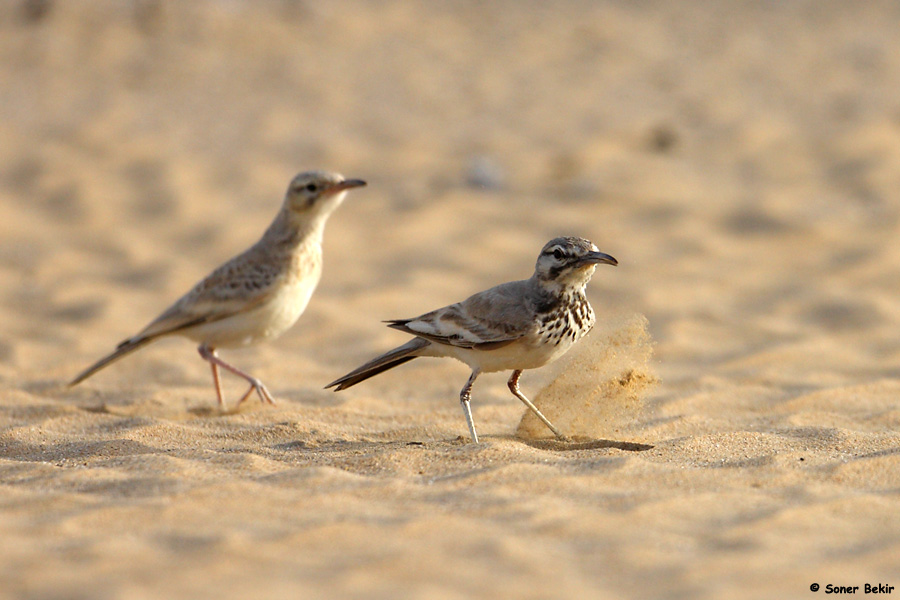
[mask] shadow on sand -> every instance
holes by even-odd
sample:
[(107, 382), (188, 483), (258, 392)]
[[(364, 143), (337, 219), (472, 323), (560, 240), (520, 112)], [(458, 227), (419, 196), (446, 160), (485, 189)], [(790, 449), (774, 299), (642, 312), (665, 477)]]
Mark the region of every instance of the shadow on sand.
[(596, 449), (613, 448), (625, 451), (638, 452), (649, 450), (655, 447), (651, 445), (632, 442), (628, 442), (611, 440), (578, 437), (565, 441), (552, 439), (542, 440), (518, 440), (523, 443), (532, 447), (544, 450), (562, 451), (592, 450)]

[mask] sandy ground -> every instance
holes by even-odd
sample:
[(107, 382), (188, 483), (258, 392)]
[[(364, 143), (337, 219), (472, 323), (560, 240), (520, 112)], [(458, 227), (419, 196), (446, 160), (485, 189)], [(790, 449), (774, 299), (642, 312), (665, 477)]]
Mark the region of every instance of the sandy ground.
[[(479, 2), (102, 1), (8, 3), (0, 9), (0, 598), (549, 598), (814, 598), (809, 585), (900, 584), (900, 9), (891, 2)], [(333, 217), (326, 233), (325, 277), (297, 327), (270, 345), (223, 355), (262, 378), (280, 401), (274, 409), (250, 401), (237, 412), (217, 412), (207, 366), (184, 339), (162, 340), (69, 391), (64, 382), (145, 324), (210, 269), (255, 241), (274, 214), (290, 176), (314, 166), (369, 180)], [(500, 282), (529, 276), (541, 245), (561, 233), (589, 237), (621, 264), (599, 269), (588, 290), (600, 325), (567, 360), (523, 376), (523, 388), (578, 439), (566, 445), (546, 438), (506, 390), (504, 374), (483, 376), (475, 389), (474, 412), (484, 444), (469, 444), (456, 396), (469, 371), (453, 361), (420, 360), (336, 395), (322, 385), (405, 338), (379, 321), (419, 314)], [(244, 388), (230, 377), (225, 386), (232, 402)]]

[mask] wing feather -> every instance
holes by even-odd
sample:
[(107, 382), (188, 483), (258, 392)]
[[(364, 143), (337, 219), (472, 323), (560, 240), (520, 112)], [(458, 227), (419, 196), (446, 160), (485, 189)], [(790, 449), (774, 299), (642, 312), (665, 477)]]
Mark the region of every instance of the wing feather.
[(472, 296), (461, 302), (444, 307), (412, 319), (400, 319), (386, 322), (391, 327), (436, 343), (480, 350), (491, 350), (503, 347), (532, 332), (535, 328), (534, 311), (527, 301), (527, 281), (517, 281), (498, 286)]
[(259, 251), (255, 245), (246, 252), (223, 264), (203, 279), (137, 334), (136, 338), (153, 338), (174, 333), (196, 325), (218, 321), (252, 309), (262, 304), (275, 293), (279, 278), (284, 276), (284, 272), (272, 260), (266, 261), (254, 255)]

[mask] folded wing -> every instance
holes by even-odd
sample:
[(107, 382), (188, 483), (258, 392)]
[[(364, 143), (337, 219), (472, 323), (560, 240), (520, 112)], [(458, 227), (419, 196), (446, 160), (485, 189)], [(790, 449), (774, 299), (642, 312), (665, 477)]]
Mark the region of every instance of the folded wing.
[(481, 350), (490, 350), (502, 347), (532, 332), (534, 328), (533, 309), (523, 302), (524, 294), (520, 286), (528, 285), (526, 281), (515, 281), (476, 294), (461, 302), (444, 307), (412, 319), (391, 320), (387, 322), (391, 327), (436, 343)]

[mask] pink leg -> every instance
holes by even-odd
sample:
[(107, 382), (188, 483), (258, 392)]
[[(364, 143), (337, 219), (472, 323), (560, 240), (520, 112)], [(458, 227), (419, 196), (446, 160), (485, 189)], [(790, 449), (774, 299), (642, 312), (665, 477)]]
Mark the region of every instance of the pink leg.
[(250, 388), (238, 402), (238, 406), (249, 397), (250, 394), (255, 390), (260, 398), (261, 402), (268, 403), (274, 405), (275, 403), (267, 389), (261, 381), (227, 363), (216, 355), (215, 350), (202, 344), (198, 349), (200, 355), (212, 365), (217, 391), (221, 404), (223, 404), (218, 378), (217, 367), (221, 367), (226, 370), (244, 379), (250, 383)]
[[(214, 362), (210, 362), (215, 390), (217, 395), (218, 405), (219, 403), (220, 408), (224, 408), (224, 400), (222, 392), (221, 387), (218, 369), (218, 365)], [(211, 349), (210, 352), (215, 353), (214, 349)]]

